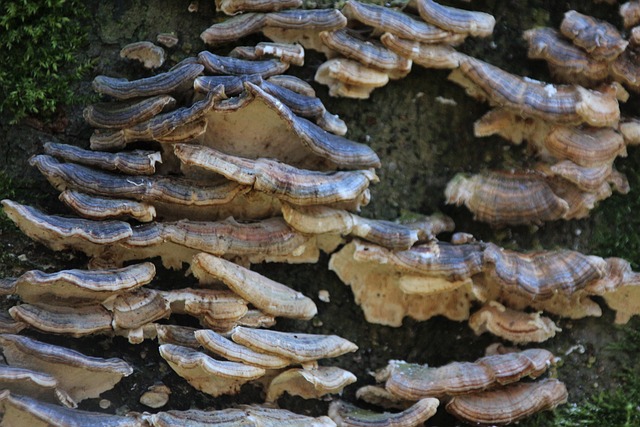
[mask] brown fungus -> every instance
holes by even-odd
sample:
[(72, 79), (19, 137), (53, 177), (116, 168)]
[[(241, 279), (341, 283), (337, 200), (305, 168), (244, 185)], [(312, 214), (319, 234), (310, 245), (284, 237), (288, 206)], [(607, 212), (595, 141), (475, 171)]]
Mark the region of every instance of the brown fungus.
[(14, 281), (11, 293), (19, 295), (23, 302), (36, 303), (41, 302), (46, 298), (54, 297), (56, 301), (91, 301), (100, 302), (119, 293), (128, 292), (150, 283), (155, 275), (155, 268), (153, 264), (148, 262), (117, 269), (95, 270), (64, 270), (53, 273), (47, 273), (37, 270), (28, 271)]
[(580, 13), (574, 10), (571, 10), (565, 13), (560, 29), (563, 35), (572, 40), (574, 44), (580, 47), (586, 51), (594, 58), (598, 60), (612, 61), (616, 58), (626, 49), (628, 42), (624, 40), (616, 28), (611, 24)]
[(298, 205), (337, 205), (356, 210), (369, 201), (369, 184), (378, 180), (376, 174), (370, 170), (330, 172), (311, 171), (300, 169), (274, 160), (261, 158), (254, 160), (228, 155), (211, 148), (186, 144), (176, 144), (173, 151), (183, 164), (200, 168), (223, 175), (227, 178), (284, 201)]
[(216, 10), (224, 13), (228, 15), (233, 15), (245, 12), (274, 12), (283, 9), (290, 9), (297, 8), (302, 6), (302, 0), (216, 0)]
[(347, 17), (373, 27), (382, 31), (391, 33), (405, 39), (428, 43), (450, 43), (454, 44), (463, 41), (466, 35), (456, 34), (450, 31), (445, 30), (399, 11), (379, 5), (362, 3), (354, 0), (349, 0), (345, 4), (342, 10)]
[(441, 5), (432, 0), (416, 0), (417, 6), (421, 18), (425, 21), (438, 27), (455, 33), (468, 34), (472, 36), (485, 37), (492, 35), (495, 24), (495, 18), (491, 15), (483, 12), (469, 11)]
[(528, 376), (534, 378), (544, 373), (555, 358), (549, 351), (542, 349), (529, 349), (518, 353), (513, 353), (483, 357), (475, 362), (455, 362), (436, 368), (413, 364), (400, 361), (392, 361), (386, 369), (388, 376), (385, 383), (385, 388), (393, 394), (405, 399), (414, 401), (427, 397), (440, 397), (461, 395), (484, 390), (493, 386), (509, 384)]
[(540, 411), (553, 409), (561, 404), (566, 403), (568, 395), (565, 384), (556, 379), (546, 379), (536, 382), (515, 384), (501, 389), (454, 397), (447, 403), (446, 410), (463, 421), (475, 425), (501, 425), (510, 424)]
[(367, 321), (396, 327), (401, 326), (404, 316), (410, 316), (418, 320), (426, 320), (436, 315), (443, 315), (452, 320), (464, 320), (468, 318), (471, 302), (474, 298), (471, 293), (471, 276), (482, 270), (482, 250), (480, 245), (442, 245), (438, 243), (416, 246), (409, 250), (394, 252), (372, 244), (354, 240), (332, 255), (329, 265), (329, 269), (336, 272), (341, 280), (352, 288), (356, 302), (363, 310)]
[(254, 33), (262, 31), (268, 37), (277, 42), (290, 42), (299, 41), (308, 49), (309, 33), (315, 33), (325, 30), (335, 30), (346, 26), (347, 20), (338, 9), (319, 9), (317, 10), (294, 10), (266, 13), (245, 13), (210, 27), (199, 36), (207, 44), (216, 45), (233, 41)]
[(590, 55), (561, 36), (556, 30), (549, 28), (538, 28), (525, 31), (523, 35), (528, 44), (528, 57), (532, 59), (541, 59), (546, 61), (553, 76), (563, 82), (586, 85), (590, 85), (605, 80), (609, 74), (609, 64), (605, 61), (593, 59)]
[(460, 60), (460, 66), (450, 74), (449, 79), (464, 87), (471, 96), (488, 101), (493, 105), (512, 109), (523, 115), (566, 124), (586, 123), (596, 127), (617, 126), (620, 114), (615, 88), (609, 86), (600, 91), (595, 91), (572, 85), (555, 85), (517, 76), (475, 58), (464, 56)]
[(205, 66), (195, 63), (185, 63), (184, 65), (174, 68), (166, 73), (162, 73), (152, 77), (131, 81), (105, 76), (97, 76), (93, 82), (93, 87), (96, 92), (111, 96), (117, 99), (129, 99), (133, 98), (166, 94), (167, 93), (177, 92), (186, 87), (190, 87), (194, 79), (203, 72)]
[(445, 191), (446, 203), (459, 206), (463, 204), (474, 214), (474, 219), (498, 226), (528, 224), (540, 224), (546, 221), (555, 220), (565, 217), (569, 213), (570, 205), (567, 201), (556, 195), (544, 176), (539, 174), (529, 173), (488, 172), (468, 177), (463, 174), (456, 175), (447, 185)]

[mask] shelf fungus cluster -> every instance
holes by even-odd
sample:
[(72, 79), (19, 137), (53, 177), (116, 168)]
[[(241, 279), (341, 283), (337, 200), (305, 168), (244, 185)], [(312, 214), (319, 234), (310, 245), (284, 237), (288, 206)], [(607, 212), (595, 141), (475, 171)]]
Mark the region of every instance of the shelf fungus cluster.
[(360, 389), (357, 394), (359, 398), (373, 404), (395, 407), (404, 407), (414, 402), (423, 403), (426, 399), (443, 402), (447, 411), (463, 421), (475, 425), (501, 425), (510, 424), (540, 411), (552, 409), (567, 401), (568, 394), (565, 385), (558, 380), (549, 378), (533, 382), (519, 381), (526, 377), (536, 378), (543, 374), (554, 362), (554, 355), (543, 349), (529, 349), (524, 351), (483, 357), (474, 362), (454, 362), (437, 368), (394, 360), (389, 362), (387, 367), (376, 372), (374, 376), (381, 385), (367, 386)]
[[(477, 219), (495, 225), (539, 224), (551, 220), (585, 218), (598, 202), (610, 196), (614, 190), (625, 195), (629, 190), (628, 180), (612, 166), (618, 156), (626, 156), (626, 146), (637, 144), (637, 119), (620, 118), (618, 101), (626, 101), (629, 96), (625, 88), (637, 93), (636, 45), (632, 37), (626, 41), (612, 24), (570, 10), (565, 15), (559, 31), (549, 28), (537, 28), (526, 31), (523, 35), (529, 46), (528, 58), (546, 60), (553, 76), (563, 84), (542, 83), (513, 75), (475, 59), (469, 59), (454, 51), (447, 53), (457, 67), (449, 78), (465, 87), (472, 96), (487, 100), (496, 107), (475, 123), (474, 134), (479, 137), (498, 135), (515, 144), (526, 141), (538, 160), (530, 170), (515, 172), (486, 172), (471, 176), (460, 174), (449, 183), (446, 190), (447, 203), (467, 206)], [(520, 99), (513, 98), (517, 92)]]
[[(92, 151), (57, 143), (45, 143), (44, 152), (30, 160), (61, 194), (59, 198), (82, 218), (47, 215), (34, 208), (5, 201), (5, 210), (29, 236), (55, 249), (70, 248), (88, 253), (99, 266), (119, 266), (126, 261), (161, 256), (165, 265), (178, 268), (201, 250), (246, 264), (265, 261), (316, 262), (319, 248), (329, 250), (336, 245), (292, 229), (281, 217), (282, 206), (327, 207), (355, 212), (370, 201), (369, 185), (378, 179), (373, 169), (381, 165), (378, 156), (367, 146), (342, 137), (347, 127), (337, 116), (330, 114), (305, 81), (282, 74), (292, 64), (301, 64), (305, 53), (297, 44), (263, 43), (235, 50), (233, 56), (220, 56), (207, 51), (184, 60), (166, 72), (134, 81), (98, 75), (93, 82), (94, 90), (112, 99), (85, 108), (84, 119), (96, 128), (90, 140)], [(127, 145), (146, 143), (152, 150), (128, 150)]]
[[(285, 392), (305, 399), (318, 398), (331, 393), (341, 393), (344, 387), (356, 381), (356, 377), (346, 370), (332, 366), (318, 366), (317, 360), (339, 356), (358, 349), (353, 343), (334, 335), (318, 335), (273, 331), (238, 326), (229, 333), (227, 338), (211, 330), (198, 330), (193, 333), (197, 342), (196, 348), (182, 345), (164, 344), (160, 346), (160, 354), (178, 374), (184, 378), (195, 388), (213, 396), (238, 393), (242, 385), (249, 382), (258, 383), (265, 387), (267, 402), (274, 402)], [(220, 361), (212, 356), (225, 359)]]
[[(400, 326), (405, 315), (423, 321), (439, 314), (456, 321), (469, 319), (469, 326), (479, 334), (487, 331), (516, 343), (541, 342), (553, 336), (559, 330), (551, 319), (540, 314), (545, 311), (561, 317), (576, 318), (601, 315), (601, 308), (591, 297), (602, 297), (610, 308), (616, 311), (616, 323), (625, 323), (634, 315), (640, 314), (638, 273), (632, 271), (628, 262), (618, 258), (605, 259), (568, 250), (553, 250), (524, 253), (502, 249), (493, 244), (476, 242), (452, 244), (437, 241), (415, 245), (408, 250), (391, 250), (372, 243), (354, 239), (331, 257), (329, 266), (352, 290), (368, 321), (393, 326)], [(472, 305), (477, 302), (485, 304), (471, 316)], [(525, 308), (539, 311), (526, 313)]]
[[(200, 289), (186, 288), (162, 291), (143, 287), (153, 280), (155, 269), (152, 263), (137, 264), (120, 269), (100, 270), (70, 270), (47, 274), (40, 271), (30, 271), (15, 279), (7, 279), (2, 282), (2, 293), (19, 295), (23, 303), (8, 310), (15, 323), (47, 333), (64, 334), (76, 337), (100, 333), (126, 336), (132, 344), (146, 339), (158, 338), (160, 354), (174, 370), (196, 388), (214, 396), (238, 392), (242, 384), (253, 380), (265, 387), (267, 401), (276, 401), (284, 392), (309, 399), (340, 392), (345, 386), (356, 381), (355, 375), (338, 367), (317, 365), (317, 359), (334, 357), (357, 350), (356, 345), (335, 335), (328, 336), (270, 331), (257, 328), (273, 326), (276, 317), (311, 319), (318, 311), (313, 301), (298, 292), (238, 265), (202, 252), (192, 261), (192, 271), (201, 283)], [(174, 325), (163, 325), (158, 322), (174, 313), (192, 315), (207, 329), (198, 330)], [(21, 342), (28, 339), (7, 334)], [(6, 359), (9, 344), (3, 345)], [(80, 398), (74, 395), (69, 399), (74, 402)]]
[(3, 413), (3, 421), (5, 425), (16, 426), (27, 425), (35, 427), (57, 426), (90, 427), (99, 426), (138, 427), (180, 427), (188, 425), (209, 426), (229, 426), (258, 427), (272, 425), (279, 425), (284, 422), (290, 427), (334, 427), (337, 425), (328, 417), (324, 416), (316, 418), (297, 414), (284, 409), (273, 408), (255, 405), (247, 405), (227, 409), (210, 411), (193, 409), (181, 411), (173, 410), (154, 414), (144, 413), (130, 413), (126, 415), (113, 415), (63, 407), (7, 390), (3, 390), (0, 394), (0, 407)]
[[(299, 43), (305, 48), (320, 51), (326, 55), (327, 61), (318, 67), (315, 76), (317, 82), (327, 85), (331, 96), (366, 99), (374, 89), (386, 85), (390, 79), (399, 79), (409, 74), (413, 61), (418, 62), (415, 48), (421, 44), (460, 44), (468, 35), (483, 37), (492, 35), (495, 19), (489, 14), (458, 9), (441, 5), (431, 0), (417, 0), (410, 5), (416, 12), (408, 13), (386, 7), (349, 0), (341, 10), (299, 10), (300, 2), (273, 2), (268, 9), (243, 4), (236, 7), (220, 6), (219, 10), (230, 15), (246, 12), (210, 27), (202, 33), (201, 37), (207, 44), (216, 45), (237, 40), (249, 34), (259, 32), (278, 43)], [(388, 44), (390, 37), (395, 41)]]

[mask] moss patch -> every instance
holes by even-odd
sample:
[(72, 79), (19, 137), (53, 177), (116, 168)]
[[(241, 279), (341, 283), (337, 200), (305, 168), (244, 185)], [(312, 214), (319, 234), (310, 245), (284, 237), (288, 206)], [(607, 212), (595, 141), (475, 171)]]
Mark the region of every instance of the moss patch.
[(87, 15), (84, 4), (77, 0), (48, 0), (44, 1), (30, 0), (4, 0), (0, 6), (0, 63), (4, 65), (0, 69), (0, 113), (6, 113), (12, 122), (16, 122), (26, 116), (36, 114), (41, 118), (51, 117), (60, 106), (72, 104), (79, 100), (70, 86), (72, 82), (79, 81), (90, 65), (87, 61), (81, 62), (75, 55), (86, 41), (86, 32), (81, 22)]

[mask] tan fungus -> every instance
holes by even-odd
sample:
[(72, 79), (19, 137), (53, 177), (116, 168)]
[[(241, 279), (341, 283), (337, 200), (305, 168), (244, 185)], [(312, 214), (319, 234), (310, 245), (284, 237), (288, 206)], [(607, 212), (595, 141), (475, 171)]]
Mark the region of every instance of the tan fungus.
[(146, 69), (156, 69), (163, 65), (166, 58), (164, 49), (148, 41), (142, 41), (129, 44), (123, 47), (120, 52), (120, 57), (138, 61), (143, 64)]
[(195, 388), (214, 397), (226, 394), (236, 394), (244, 383), (259, 378), (265, 374), (265, 369), (234, 362), (218, 361), (202, 353), (187, 347), (182, 347), (170, 344), (164, 344), (159, 347), (160, 354), (168, 363), (173, 370)]
[(348, 385), (356, 382), (357, 378), (350, 372), (337, 367), (332, 367), (321, 366), (311, 369), (289, 369), (279, 374), (271, 380), (267, 389), (266, 402), (274, 402), (285, 392), (293, 396), (299, 396), (305, 399), (317, 399), (328, 394), (337, 394), (342, 393), (343, 389)]
[(195, 256), (191, 264), (192, 271), (201, 284), (206, 285), (221, 281), (235, 293), (249, 302), (264, 313), (291, 318), (310, 319), (317, 314), (317, 309), (313, 301), (299, 292), (238, 265), (211, 255), (202, 253)]
[(51, 375), (57, 379), (59, 388), (67, 392), (72, 401), (79, 402), (85, 399), (97, 397), (103, 392), (112, 388), (124, 376), (130, 375), (133, 371), (132, 367), (122, 360), (114, 358), (106, 359), (86, 356), (73, 350), (37, 341), (27, 337), (7, 334), (2, 334), (0, 338), (0, 346), (8, 365), (37, 370)]
[(491, 301), (469, 317), (469, 327), (478, 335), (487, 332), (499, 337), (517, 344), (524, 344), (532, 342), (543, 342), (550, 338), (554, 337), (556, 333), (561, 331), (552, 320), (538, 313), (527, 313), (507, 308), (501, 304), (495, 301)]
[(243, 327), (236, 327), (231, 335), (233, 341), (251, 348), (255, 350), (277, 355), (299, 363), (311, 362), (319, 359), (336, 357), (346, 353), (355, 352), (358, 347), (350, 341), (335, 335), (303, 334), (299, 333), (252, 329)]

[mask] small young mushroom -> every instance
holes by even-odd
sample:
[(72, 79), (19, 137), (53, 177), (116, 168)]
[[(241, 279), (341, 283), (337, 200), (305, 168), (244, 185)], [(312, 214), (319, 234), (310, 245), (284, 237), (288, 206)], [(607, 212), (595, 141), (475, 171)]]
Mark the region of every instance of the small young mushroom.
[(166, 57), (164, 49), (148, 41), (141, 41), (128, 44), (121, 49), (120, 53), (120, 57), (138, 61), (142, 63), (146, 69), (155, 69), (160, 67), (164, 64)]

